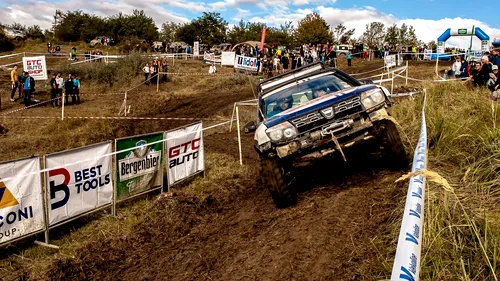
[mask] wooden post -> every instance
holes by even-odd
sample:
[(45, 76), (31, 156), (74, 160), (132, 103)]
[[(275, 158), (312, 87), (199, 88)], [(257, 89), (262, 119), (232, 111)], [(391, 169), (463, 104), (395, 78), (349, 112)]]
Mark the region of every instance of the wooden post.
[(158, 93), (159, 91), (159, 84), (160, 78), (159, 80), (160, 74), (160, 73), (159, 71), (156, 75), (157, 84), (157, 88), (156, 92)]
[(393, 94), (394, 86), (394, 72), (393, 70), (391, 77), (392, 75), (391, 84), (391, 94)]
[(64, 116), (65, 100), (65, 91), (63, 91), (62, 100), (62, 120), (64, 120)]
[(406, 80), (405, 85), (408, 85), (408, 70), (409, 64), (407, 60), (406, 63)]
[(239, 155), (239, 159), (241, 167), (243, 165), (242, 161), (242, 157), (241, 140), (240, 130), (239, 119), (239, 114), (238, 107), (236, 107), (236, 113), (237, 123), (238, 137)]
[(232, 126), (234, 118), (236, 106), (236, 103), (234, 103), (233, 107), (232, 114), (230, 122), (229, 131), (230, 133), (232, 130)]

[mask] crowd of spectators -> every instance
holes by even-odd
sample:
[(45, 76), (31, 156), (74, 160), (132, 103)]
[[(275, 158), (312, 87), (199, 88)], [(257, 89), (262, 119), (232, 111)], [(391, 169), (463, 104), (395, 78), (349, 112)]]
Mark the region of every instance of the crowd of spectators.
[[(151, 83), (155, 84), (159, 82), (165, 83), (167, 82), (168, 64), (166, 56), (161, 59), (160, 60), (157, 56), (151, 63), (146, 63), (142, 70), (143, 70), (144, 76), (144, 84), (148, 85), (148, 87)], [(162, 79), (158, 81), (157, 79)]]

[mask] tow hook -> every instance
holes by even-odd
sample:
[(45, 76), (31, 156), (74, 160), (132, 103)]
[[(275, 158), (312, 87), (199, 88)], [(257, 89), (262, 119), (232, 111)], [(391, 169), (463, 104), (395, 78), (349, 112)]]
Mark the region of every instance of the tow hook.
[(349, 120), (343, 121), (335, 123), (330, 124), (322, 128), (321, 134), (323, 138), (324, 137), (339, 131), (343, 130), (347, 128), (351, 128), (351, 127), (354, 123), (355, 122), (351, 119)]

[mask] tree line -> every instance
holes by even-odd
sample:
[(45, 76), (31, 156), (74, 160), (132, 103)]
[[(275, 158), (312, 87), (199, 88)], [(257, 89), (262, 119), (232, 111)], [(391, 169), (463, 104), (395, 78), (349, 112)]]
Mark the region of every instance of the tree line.
[(130, 38), (141, 39), (148, 41), (162, 41), (168, 44), (177, 41), (183, 41), (191, 45), (196, 41), (209, 46), (222, 43), (229, 43), (234, 44), (246, 41), (260, 41), (263, 29), (266, 28), (266, 43), (275, 45), (293, 47), (299, 44), (307, 43), (316, 44), (323, 43), (346, 44), (366, 43), (371, 45), (380, 44), (387, 44), (391, 46), (402, 45), (418, 45), (423, 43), (417, 40), (413, 26), (404, 24), (399, 27), (395, 24), (386, 27), (382, 22), (374, 22), (367, 24), (362, 36), (358, 38), (354, 37), (355, 29), (349, 29), (342, 24), (332, 27), (318, 13), (311, 13), (296, 23), (286, 22), (277, 27), (258, 22), (246, 22), (242, 20), (237, 24), (230, 27), (229, 23), (218, 13), (212, 12), (205, 12), (199, 17), (187, 23), (165, 22), (158, 29), (155, 22), (141, 10), (134, 10), (132, 14), (119, 13), (108, 17), (101, 17), (83, 12), (81, 10), (62, 12), (57, 10), (53, 16), (54, 22), (51, 29), (43, 30), (37, 25), (27, 26), (17, 23), (10, 25), (11, 28), (20, 30), (25, 32), (29, 38), (47, 40), (54, 38), (58, 40), (67, 42), (84, 41), (88, 42), (98, 36), (108, 36), (118, 43)]

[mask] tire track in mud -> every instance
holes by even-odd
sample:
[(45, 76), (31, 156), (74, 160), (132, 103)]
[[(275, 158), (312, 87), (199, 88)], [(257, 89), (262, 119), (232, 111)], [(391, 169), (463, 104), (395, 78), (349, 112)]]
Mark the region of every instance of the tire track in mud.
[[(156, 203), (164, 215), (142, 223), (139, 231), (126, 238), (114, 238), (85, 248), (73, 259), (62, 260), (53, 266), (49, 279), (54, 280), (282, 280), (368, 280), (372, 277), (383, 278), (391, 273), (376, 268), (377, 253), (371, 242), (371, 238), (388, 232), (387, 226), (404, 188), (405, 184), (393, 184), (402, 173), (382, 169), (384, 163), (374, 157), (369, 159), (363, 152), (357, 158), (346, 164), (338, 161), (323, 161), (318, 165), (298, 171), (301, 189), (298, 204), (294, 207), (279, 210), (275, 207), (269, 194), (257, 180), (257, 169), (251, 169), (248, 175), (242, 175), (239, 182), (244, 188), (234, 187), (225, 193), (216, 193), (201, 199), (180, 194), (170, 199), (165, 199)], [(238, 155), (234, 132), (209, 135), (205, 140), (207, 150), (233, 156)], [(258, 163), (257, 154), (251, 149), (252, 137), (247, 135), (244, 139), (244, 163), (255, 167)]]

